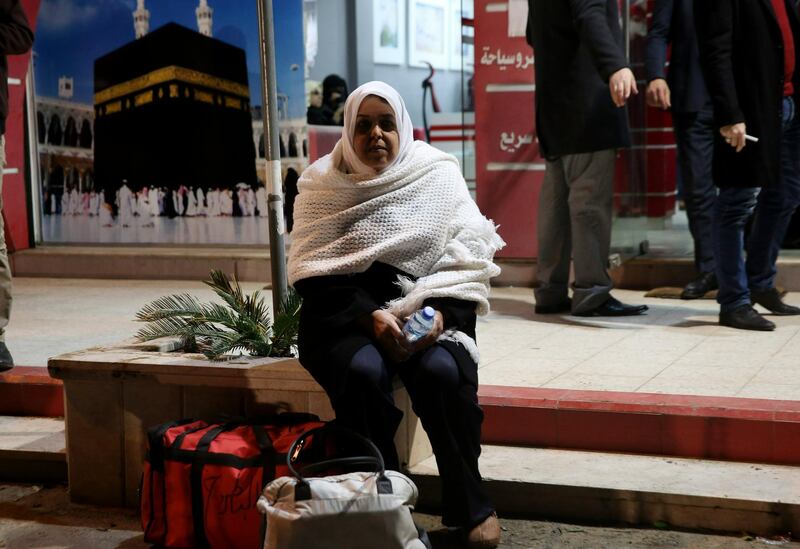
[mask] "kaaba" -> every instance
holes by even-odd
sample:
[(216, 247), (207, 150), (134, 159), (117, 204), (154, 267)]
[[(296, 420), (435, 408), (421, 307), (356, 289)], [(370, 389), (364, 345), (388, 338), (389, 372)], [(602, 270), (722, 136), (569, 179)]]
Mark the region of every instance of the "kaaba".
[(98, 185), (105, 189), (118, 189), (125, 179), (132, 190), (151, 185), (175, 189), (182, 185), (207, 188), (232, 188), (239, 182), (256, 183), (255, 150), (253, 141), (246, 59), (245, 51), (174, 23), (170, 23), (97, 59), (94, 64), (95, 152), (95, 174)]

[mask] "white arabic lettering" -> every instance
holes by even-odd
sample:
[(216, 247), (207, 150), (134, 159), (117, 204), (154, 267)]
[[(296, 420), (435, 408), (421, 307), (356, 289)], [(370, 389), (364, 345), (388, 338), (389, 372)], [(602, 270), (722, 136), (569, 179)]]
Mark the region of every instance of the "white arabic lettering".
[(489, 46), (482, 47), (483, 52), (480, 61), (481, 65), (491, 66), (496, 64), (501, 71), (505, 71), (510, 65), (518, 70), (522, 70), (526, 69), (534, 64), (534, 55), (525, 55), (521, 52), (504, 54), (501, 48), (497, 48), (494, 54)]
[(500, 149), (505, 152), (513, 153), (519, 150), (525, 145), (529, 145), (534, 142), (534, 138), (533, 134), (526, 134), (517, 136), (515, 132), (502, 132), (500, 138)]

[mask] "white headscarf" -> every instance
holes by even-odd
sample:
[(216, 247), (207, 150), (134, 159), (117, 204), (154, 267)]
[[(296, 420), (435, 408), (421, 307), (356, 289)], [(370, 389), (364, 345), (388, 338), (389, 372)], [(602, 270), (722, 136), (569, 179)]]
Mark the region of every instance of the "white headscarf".
[(386, 100), (394, 112), (399, 139), (399, 147), (396, 158), (382, 172), (403, 162), (411, 150), (413, 143), (413, 125), (409, 114), (402, 98), (396, 90), (384, 82), (378, 81), (371, 81), (360, 86), (349, 95), (345, 103), (344, 124), (341, 141), (343, 160), (347, 172), (360, 175), (376, 175), (376, 170), (363, 163), (358, 157), (353, 144), (357, 116), (360, 106), (364, 99), (371, 95), (377, 96)]

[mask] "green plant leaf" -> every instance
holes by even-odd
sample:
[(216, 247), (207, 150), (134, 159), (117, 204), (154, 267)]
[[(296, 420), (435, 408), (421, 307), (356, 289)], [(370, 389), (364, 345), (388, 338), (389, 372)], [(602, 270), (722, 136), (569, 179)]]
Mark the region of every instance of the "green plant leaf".
[(202, 306), (195, 297), (188, 294), (176, 294), (178, 295), (164, 296), (144, 306), (136, 315), (138, 321), (147, 322), (165, 318), (184, 316), (191, 316), (201, 312)]
[(243, 309), (245, 304), (245, 298), (237, 280), (234, 277), (232, 282), (222, 270), (212, 270), (210, 274), (211, 280), (204, 283), (209, 287), (233, 309), (239, 311)]
[(292, 288), (281, 305), (273, 325), (270, 309), (263, 294), (257, 291), (250, 295), (245, 295), (236, 279), (231, 279), (222, 271), (214, 270), (206, 283), (224, 303), (202, 303), (188, 293), (162, 297), (144, 306), (136, 315), (137, 320), (149, 323), (135, 335), (142, 341), (165, 337), (181, 337), (184, 341), (186, 350), (200, 351), (210, 359), (218, 359), (226, 354), (245, 351), (254, 356), (292, 356), (297, 344), (301, 298)]

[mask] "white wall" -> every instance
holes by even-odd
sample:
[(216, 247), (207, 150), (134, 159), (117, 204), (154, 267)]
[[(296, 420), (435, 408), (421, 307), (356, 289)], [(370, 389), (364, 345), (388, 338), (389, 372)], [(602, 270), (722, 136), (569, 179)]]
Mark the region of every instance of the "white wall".
[[(404, 99), (415, 127), (422, 127), (422, 82), (428, 73), (427, 69), (405, 66), (373, 64), (373, 19), (372, 0), (317, 0), (318, 20), (318, 52), (315, 65), (310, 72), (310, 78), (320, 81), (329, 74), (335, 73), (345, 78), (351, 90), (362, 83), (372, 80), (383, 80), (397, 89)], [(441, 109), (445, 112), (461, 111), (461, 91), (462, 81), (460, 72), (437, 69), (433, 82)], [(431, 112), (429, 99), (427, 112)]]
[[(415, 127), (422, 127), (422, 99), (423, 93), (422, 82), (428, 75), (428, 69), (383, 65), (374, 65), (374, 79), (382, 80), (393, 86), (402, 95)], [(443, 112), (450, 112), (461, 111), (461, 74), (454, 71), (436, 70), (433, 80), (434, 89), (440, 106)], [(427, 98), (427, 105), (429, 119), (432, 111), (430, 97)]]

